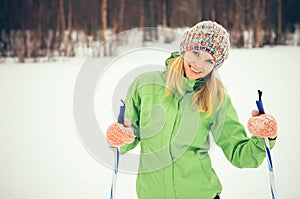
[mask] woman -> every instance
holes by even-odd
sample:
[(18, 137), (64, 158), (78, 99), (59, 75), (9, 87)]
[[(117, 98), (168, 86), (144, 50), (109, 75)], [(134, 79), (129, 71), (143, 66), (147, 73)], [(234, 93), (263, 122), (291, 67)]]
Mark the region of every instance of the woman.
[(262, 137), (269, 137), (271, 149), (274, 145), (277, 134), (277, 125), (275, 119), (270, 115), (259, 116), (258, 111), (253, 111), (252, 115), (260, 119), (252, 123), (252, 127), (260, 127), (264, 129), (263, 133), (251, 129), (252, 137), (248, 138), (244, 127), (238, 120), (237, 114), (222, 82), (215, 77), (216, 70), (220, 67), (228, 56), (230, 44), (228, 32), (216, 22), (204, 21), (197, 24), (186, 32), (180, 46), (180, 53), (174, 53), (166, 60), (167, 70), (163, 72), (152, 72), (143, 74), (137, 77), (131, 85), (129, 89), (126, 101), (126, 120), (123, 125), (114, 124), (109, 127), (107, 133), (107, 140), (110, 146), (121, 146), (121, 153), (125, 153), (135, 147), (139, 142), (141, 146), (139, 172), (137, 179), (137, 194), (139, 199), (209, 199), (218, 198), (222, 190), (221, 184), (211, 165), (209, 154), (210, 143), (209, 132), (211, 132), (216, 143), (223, 151), (228, 160), (235, 166), (241, 168), (256, 168), (262, 163), (265, 157), (264, 145)]

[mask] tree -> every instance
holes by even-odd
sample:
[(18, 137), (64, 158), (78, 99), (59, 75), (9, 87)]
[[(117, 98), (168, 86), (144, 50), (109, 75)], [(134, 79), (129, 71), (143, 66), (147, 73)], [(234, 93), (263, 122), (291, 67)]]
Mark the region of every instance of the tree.
[(266, 0), (258, 0), (254, 5), (254, 19), (255, 23), (254, 30), (254, 35), (255, 47), (262, 47), (263, 45), (263, 36), (264, 38), (263, 31), (263, 26), (265, 19), (265, 14)]
[(63, 48), (64, 46), (63, 51), (64, 55), (67, 55), (68, 41), (68, 36), (65, 35), (66, 27), (65, 15), (64, 8), (65, 10), (64, 5), (64, 0), (60, 0), (59, 5), (60, 16), (61, 32), (61, 36), (63, 39), (63, 45), (64, 43)]
[(103, 50), (104, 54), (102, 55), (107, 56), (106, 42), (106, 38), (107, 24), (107, 0), (102, 0), (101, 10), (102, 16), (101, 14), (102, 26), (102, 34), (103, 48), (104, 48)]
[(281, 44), (282, 32), (282, 2), (281, 0), (277, 0), (277, 5), (278, 3), (277, 8), (277, 44)]
[(209, 3), (210, 7), (209, 5), (210, 9), (211, 12), (210, 13), (210, 19), (213, 21), (217, 20), (216, 19), (215, 3), (215, 0), (210, 0)]
[(64, 0), (60, 0), (59, 3), (60, 18), (61, 24), (61, 30), (63, 33), (66, 29), (65, 15), (64, 12)]
[(69, 0), (68, 3), (68, 31), (70, 35), (72, 31), (72, 0)]
[(161, 9), (162, 23), (162, 27), (167, 27), (167, 0), (161, 0)]
[(234, 3), (234, 8), (235, 12), (234, 19), (233, 27), (234, 41), (234, 45), (235, 45), (240, 48), (241, 46), (242, 48), (244, 44), (243, 39), (243, 31), (244, 27), (242, 26), (243, 22), (243, 9), (242, 2), (238, 0), (235, 0)]
[[(242, 46), (242, 41), (244, 41), (245, 46), (260, 47), (266, 44), (285, 44), (286, 34), (294, 34), (296, 25), (300, 23), (300, 0), (289, 0), (283, 3), (282, 0), (245, 0), (241, 1), (235, 0), (213, 0), (209, 1), (201, 0), (153, 0), (149, 1), (145, 0), (91, 0), (87, 1), (73, 0), (60, 0), (56, 1), (46, 0), (41, 1), (31, 0), (24, 1), (20, 0), (11, 1), (7, 0), (0, 0), (0, 46), (1, 56), (7, 56), (20, 57), (21, 61), (29, 57), (51, 56), (56, 51), (61, 52), (65, 56), (72, 56), (74, 51), (72, 49), (73, 43), (80, 39), (81, 45), (90, 45), (91, 41), (93, 46), (95, 41), (103, 40), (104, 54), (106, 57), (110, 53), (112, 44), (108, 42), (106, 36), (107, 30), (111, 30), (113, 34), (136, 27), (156, 27), (158, 24), (170, 28), (191, 26), (202, 20), (214, 20), (222, 24), (230, 33), (233, 46)], [(146, 39), (153, 40), (158, 38), (157, 31), (148, 29), (144, 35)], [(72, 41), (71, 33), (76, 31), (82, 35), (77, 37), (76, 41)], [(124, 43), (118, 40), (118, 45), (124, 45)], [(84, 35), (90, 36), (88, 41)]]
[(139, 3), (140, 1), (139, 5), (140, 15), (139, 25), (142, 29), (145, 25), (145, 13), (144, 4), (144, 0), (140, 0)]
[(125, 4), (125, 0), (120, 0), (120, 5), (119, 20), (119, 25), (117, 31), (118, 32), (120, 32), (124, 30), (124, 16)]

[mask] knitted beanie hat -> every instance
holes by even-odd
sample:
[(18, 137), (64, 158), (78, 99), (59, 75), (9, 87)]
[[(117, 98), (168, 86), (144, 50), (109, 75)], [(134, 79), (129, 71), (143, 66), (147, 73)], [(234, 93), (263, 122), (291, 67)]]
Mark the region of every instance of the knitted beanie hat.
[(224, 60), (228, 57), (230, 45), (229, 35), (224, 27), (215, 22), (209, 21), (203, 21), (198, 23), (191, 28), (186, 32), (184, 34), (184, 38), (180, 45), (180, 54), (184, 54), (185, 51), (194, 50), (203, 50), (211, 54), (214, 58), (216, 62), (215, 68), (219, 68), (223, 64)]

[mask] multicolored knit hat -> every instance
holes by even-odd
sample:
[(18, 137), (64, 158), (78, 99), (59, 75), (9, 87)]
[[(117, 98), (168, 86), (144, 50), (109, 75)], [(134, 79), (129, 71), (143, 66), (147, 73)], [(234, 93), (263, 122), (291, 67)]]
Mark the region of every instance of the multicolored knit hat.
[(229, 35), (224, 27), (219, 24), (215, 22), (209, 21), (203, 21), (198, 23), (191, 28), (186, 32), (184, 34), (184, 38), (180, 45), (180, 54), (184, 54), (185, 51), (194, 50), (203, 50), (211, 54), (214, 58), (216, 62), (215, 68), (218, 68), (222, 65), (225, 59), (227, 59), (229, 53), (230, 43)]

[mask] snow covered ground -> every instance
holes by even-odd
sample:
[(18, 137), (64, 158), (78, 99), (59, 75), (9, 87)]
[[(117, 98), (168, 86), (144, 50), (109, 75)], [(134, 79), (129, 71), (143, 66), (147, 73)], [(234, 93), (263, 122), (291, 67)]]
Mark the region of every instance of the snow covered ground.
[[(112, 176), (112, 170), (92, 157), (78, 131), (74, 117), (74, 92), (79, 75), (88, 62), (83, 58), (75, 58), (59, 62), (17, 64), (9, 62), (0, 65), (0, 177), (0, 199), (66, 199), (109, 198), (110, 185)], [(298, 119), (300, 110), (299, 101), (300, 69), (299, 63), (300, 47), (266, 47), (262, 49), (232, 49), (229, 59), (219, 70), (220, 77), (227, 87), (242, 123), (246, 124), (252, 109), (256, 109), (255, 102), (257, 98), (257, 89), (263, 90), (263, 100), (266, 112), (273, 114), (279, 122), (279, 134), (277, 144), (272, 151), (276, 184), (279, 198), (286, 199), (296, 199), (300, 182), (300, 175), (297, 170), (300, 166), (300, 158), (297, 147), (300, 139), (300, 127)], [(211, 153), (213, 165), (223, 184), (223, 192), (220, 196), (225, 199), (263, 199), (270, 198), (268, 173), (266, 160), (259, 169), (236, 169), (225, 158), (220, 149), (216, 147)], [(117, 181), (117, 199), (135, 199), (135, 181), (136, 175), (120, 172)], [(92, 59), (93, 67), (103, 72), (106, 60), (98, 59)], [(95, 102), (95, 112), (96, 118), (101, 118), (102, 104)], [(118, 86), (118, 77), (110, 72), (112, 86)], [(111, 98), (103, 97), (103, 94), (95, 94), (95, 99), (104, 100), (111, 102)], [(99, 79), (97, 89), (101, 93), (101, 83)], [(105, 124), (112, 121), (108, 118)], [(126, 92), (122, 91), (120, 95)]]

